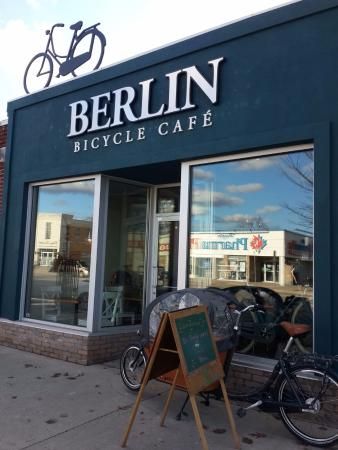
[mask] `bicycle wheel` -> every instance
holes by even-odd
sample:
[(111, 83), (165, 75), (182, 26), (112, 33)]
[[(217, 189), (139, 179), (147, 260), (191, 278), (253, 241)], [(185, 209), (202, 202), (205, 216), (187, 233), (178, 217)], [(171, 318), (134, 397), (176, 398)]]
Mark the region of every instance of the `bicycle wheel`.
[[(241, 353), (249, 353), (252, 349), (255, 343), (255, 339), (257, 327), (257, 325), (259, 322), (256, 312), (252, 311), (247, 311), (241, 315), (239, 327), (241, 332), (239, 333), (235, 351)], [(225, 288), (224, 291), (229, 293), (234, 296), (240, 307), (243, 308), (251, 304), (255, 304), (256, 300), (251, 288), (246, 286), (237, 286), (233, 287)]]
[(240, 322), (240, 327), (239, 338), (238, 342), (236, 346), (236, 352), (247, 354), (251, 351), (255, 343), (255, 333), (256, 327), (258, 323), (258, 319), (256, 313), (252, 311), (246, 311), (242, 316)]
[(90, 55), (90, 59), (72, 71), (72, 75), (75, 77), (82, 74), (90, 72), (99, 68), (103, 59), (105, 49), (106, 41), (105, 37), (100, 31), (96, 30), (89, 30), (84, 32), (77, 41), (72, 50), (71, 59), (75, 58), (81, 55), (85, 54), (90, 51), (93, 38), (93, 44), (92, 51)]
[[(291, 320), (292, 323), (304, 323), (313, 326), (313, 315), (309, 301), (303, 300), (298, 302), (294, 309), (292, 313)], [(298, 349), (302, 353), (311, 353), (313, 350), (313, 335), (312, 330), (307, 333), (301, 336), (295, 337), (294, 341)]]
[(27, 94), (44, 88), (49, 86), (52, 77), (53, 71), (53, 62), (51, 57), (46, 53), (39, 53), (32, 58), (27, 67), (24, 74), (24, 89)]
[(279, 412), (282, 419), (288, 430), (304, 442), (311, 445), (321, 447), (329, 446), (338, 440), (338, 379), (336, 375), (330, 372), (326, 374), (323, 370), (310, 366), (296, 367), (292, 369), (290, 375), (290, 383), (283, 375), (276, 386), (278, 402), (297, 402), (293, 388), (302, 402), (309, 405), (313, 405), (313, 410), (309, 411), (305, 410), (297, 410), (293, 407), (280, 407)]
[(127, 388), (133, 391), (136, 391), (140, 389), (142, 376), (145, 369), (146, 363), (146, 357), (143, 350), (139, 344), (133, 344), (126, 348), (121, 357), (120, 362), (120, 373), (123, 381)]

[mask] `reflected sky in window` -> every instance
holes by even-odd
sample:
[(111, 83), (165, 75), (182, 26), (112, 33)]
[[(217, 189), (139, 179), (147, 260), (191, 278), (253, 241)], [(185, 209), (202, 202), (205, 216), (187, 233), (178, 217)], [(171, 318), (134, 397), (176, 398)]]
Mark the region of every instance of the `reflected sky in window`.
[(58, 213), (61, 211), (65, 214), (70, 214), (79, 219), (87, 219), (92, 217), (94, 190), (94, 180), (86, 180), (84, 181), (79, 181), (40, 187), (39, 204), (39, 212), (48, 213)]
[(196, 166), (192, 167), (192, 198), (191, 207), (192, 213), (191, 230), (195, 232), (209, 231), (270, 230), (286, 230), (301, 231), (312, 235), (313, 195), (313, 150), (294, 153)]

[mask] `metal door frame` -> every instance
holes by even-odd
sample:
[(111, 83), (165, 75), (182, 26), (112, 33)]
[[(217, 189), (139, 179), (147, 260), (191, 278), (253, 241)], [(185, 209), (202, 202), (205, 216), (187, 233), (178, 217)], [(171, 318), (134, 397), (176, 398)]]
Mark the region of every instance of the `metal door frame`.
[[(160, 185), (153, 188), (152, 197), (152, 214), (151, 227), (149, 235), (149, 246), (148, 273), (149, 275), (147, 284), (146, 299), (147, 306), (156, 296), (156, 290), (157, 270), (158, 247), (159, 227), (159, 223), (162, 221), (176, 221), (179, 225), (179, 234), (180, 232), (180, 213), (156, 213), (157, 199), (157, 195), (158, 189), (160, 189), (168, 187), (179, 186), (178, 182), (173, 184)], [(179, 245), (179, 241), (178, 239), (177, 245)]]

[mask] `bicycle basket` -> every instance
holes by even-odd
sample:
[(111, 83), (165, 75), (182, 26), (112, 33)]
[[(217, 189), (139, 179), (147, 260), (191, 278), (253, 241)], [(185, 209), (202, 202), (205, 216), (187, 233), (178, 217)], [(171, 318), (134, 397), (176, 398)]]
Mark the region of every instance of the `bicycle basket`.
[(233, 319), (228, 304), (232, 299), (229, 294), (220, 290), (219, 292), (211, 289), (189, 288), (163, 294), (147, 306), (143, 319), (142, 328), (142, 332), (144, 339), (148, 342), (153, 340), (157, 332), (161, 318), (162, 312), (169, 312), (200, 305), (206, 305), (211, 325), (212, 333), (216, 341), (217, 347), (219, 351), (225, 351), (233, 347), (234, 326)]

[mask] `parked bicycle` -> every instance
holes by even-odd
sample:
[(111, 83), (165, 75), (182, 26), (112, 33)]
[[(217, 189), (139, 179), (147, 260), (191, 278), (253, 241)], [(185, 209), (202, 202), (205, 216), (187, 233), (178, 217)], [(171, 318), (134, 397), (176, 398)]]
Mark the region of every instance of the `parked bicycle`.
[[(309, 324), (298, 324), (282, 321), (280, 324), (289, 336), (288, 340), (279, 359), (276, 363), (272, 372), (262, 387), (259, 382), (255, 386), (252, 379), (246, 381), (241, 378), (241, 383), (236, 383), (235, 366), (227, 360), (225, 370), (226, 376), (232, 383), (226, 385), (230, 399), (248, 402), (250, 406), (239, 408), (238, 413), (239, 417), (244, 417), (247, 411), (257, 407), (267, 412), (274, 412), (278, 413), (287, 429), (304, 442), (313, 446), (324, 447), (331, 445), (338, 441), (338, 375), (334, 369), (338, 362), (338, 355), (334, 357), (320, 355), (312, 353), (302, 354), (290, 352), (295, 339), (309, 331)], [(263, 307), (257, 304), (235, 309), (237, 317), (234, 329), (237, 343), (240, 338), (240, 321), (249, 311), (259, 313)]]
[(54, 43), (53, 33), (56, 27), (64, 27), (64, 24), (58, 23), (52, 26), (51, 30), (45, 30), (48, 37), (47, 44), (44, 52), (36, 54), (29, 63), (25, 71), (24, 78), (24, 88), (26, 93), (30, 93), (33, 90), (41, 89), (49, 86), (53, 75), (54, 67), (54, 62), (59, 65), (59, 71), (56, 77), (65, 76), (71, 73), (75, 78), (77, 75), (77, 69), (89, 61), (91, 70), (96, 70), (101, 64), (104, 54), (106, 42), (105, 36), (97, 28), (100, 23), (97, 23), (89, 27), (84, 29), (79, 33), (83, 25), (82, 20), (69, 27), (74, 32), (66, 55), (60, 55), (56, 53)]
[(307, 297), (291, 295), (286, 297), (284, 301), (276, 291), (266, 287), (256, 286), (234, 286), (223, 289), (225, 291), (232, 294), (240, 305), (245, 306), (252, 304), (258, 304), (262, 307), (259, 313), (251, 309), (244, 313), (241, 320), (241, 332), (237, 348), (238, 352), (247, 354), (259, 352), (260, 348), (263, 354), (272, 357), (278, 352), (280, 343), (288, 339), (288, 336), (279, 325), (281, 321), (288, 321), (295, 324), (300, 323), (309, 325), (308, 332), (294, 337), (294, 346), (297, 351), (304, 353), (312, 352), (313, 340), (313, 315), (310, 302)]

